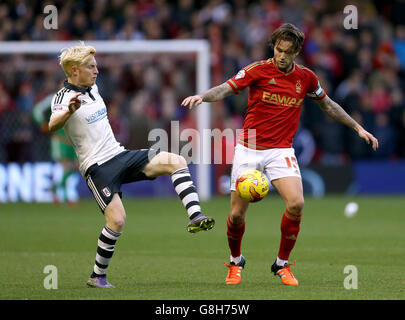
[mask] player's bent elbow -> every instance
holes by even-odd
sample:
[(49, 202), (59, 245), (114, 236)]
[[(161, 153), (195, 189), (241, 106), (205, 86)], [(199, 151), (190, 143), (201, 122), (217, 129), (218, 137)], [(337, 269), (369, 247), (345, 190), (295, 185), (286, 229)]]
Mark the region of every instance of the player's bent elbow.
[(50, 132), (54, 132), (55, 130), (55, 129), (54, 125), (50, 122), (48, 124), (48, 128)]
[(50, 132), (53, 132), (58, 130), (59, 129), (57, 125), (58, 124), (56, 124), (53, 122), (49, 122), (48, 127)]

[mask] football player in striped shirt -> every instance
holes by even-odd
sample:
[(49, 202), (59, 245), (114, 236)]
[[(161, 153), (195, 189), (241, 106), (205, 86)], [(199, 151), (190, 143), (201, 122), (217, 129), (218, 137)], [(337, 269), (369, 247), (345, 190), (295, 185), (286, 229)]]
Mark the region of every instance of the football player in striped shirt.
[(189, 219), (187, 230), (192, 233), (211, 229), (215, 223), (214, 219), (206, 216), (201, 213), (199, 197), (190, 175), (186, 161), (183, 157), (172, 153), (156, 151), (152, 149), (132, 150), (127, 150), (116, 141), (107, 117), (107, 108), (95, 84), (98, 73), (94, 47), (82, 44), (68, 48), (60, 56), (60, 63), (67, 77), (63, 87), (54, 97), (52, 101), (52, 112), (49, 123), (50, 132), (63, 128), (78, 157), (80, 171), (105, 217), (106, 223), (99, 236), (95, 262), (92, 273), (87, 283), (91, 287), (110, 288), (114, 287), (106, 280), (106, 273), (113, 254), (116, 243), (121, 234), (126, 221), (126, 214), (121, 199), (121, 185), (142, 180), (151, 180), (162, 175), (170, 175), (173, 185), (187, 212)]
[(284, 200), (286, 206), (281, 221), (281, 239), (278, 253), (270, 271), (280, 277), (283, 284), (297, 286), (299, 281), (292, 274), (288, 260), (299, 233), (304, 204), (303, 189), (299, 166), (292, 147), (294, 137), (298, 127), (303, 100), (307, 97), (314, 100), (327, 115), (351, 128), (375, 150), (379, 147), (377, 139), (347, 114), (342, 107), (328, 97), (322, 88), (317, 77), (311, 70), (294, 62), (294, 58), (299, 54), (304, 40), (304, 34), (292, 24), (284, 24), (274, 31), (271, 37), (270, 44), (274, 51), (274, 58), (256, 62), (242, 69), (233, 77), (224, 83), (201, 94), (188, 97), (182, 101), (182, 106), (192, 108), (204, 102), (215, 102), (233, 94), (238, 94), (249, 86), (248, 104), (242, 132), (235, 148), (231, 177), (231, 209), (227, 219), (227, 237), (230, 250), (230, 261), (225, 282), (230, 285), (241, 283), (241, 274), (246, 261), (241, 252), (241, 243), (245, 228), (245, 218), (249, 203), (243, 201), (235, 191), (235, 183), (240, 173), (248, 169), (257, 169), (263, 171)]

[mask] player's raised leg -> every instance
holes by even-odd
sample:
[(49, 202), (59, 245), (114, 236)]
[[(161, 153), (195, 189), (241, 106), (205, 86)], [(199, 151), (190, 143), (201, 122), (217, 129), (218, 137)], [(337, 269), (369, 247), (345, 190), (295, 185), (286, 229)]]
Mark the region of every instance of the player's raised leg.
[(228, 273), (226, 277), (225, 283), (229, 285), (233, 285), (241, 283), (241, 272), (245, 265), (246, 261), (241, 252), (241, 246), (242, 238), (244, 234), (245, 230), (245, 219), (246, 213), (249, 203), (244, 201), (239, 197), (235, 191), (231, 191), (231, 210), (228, 216), (227, 221), (227, 238), (230, 251), (230, 264), (225, 264), (228, 268)]
[(283, 284), (296, 286), (298, 285), (298, 281), (293, 275), (290, 269), (290, 265), (294, 265), (294, 263), (288, 263), (289, 256), (295, 245), (298, 236), (304, 203), (302, 180), (298, 177), (286, 177), (273, 180), (272, 183), (284, 200), (286, 205), (286, 209), (283, 215), (281, 223), (281, 237), (278, 255), (270, 270), (276, 275), (280, 276)]
[(146, 176), (150, 178), (168, 174), (170, 175), (174, 187), (188, 214), (190, 221), (187, 226), (187, 230), (191, 233), (195, 233), (204, 230), (209, 230), (214, 227), (215, 221), (212, 217), (205, 216), (201, 212), (199, 197), (196, 188), (193, 183), (186, 161), (182, 156), (176, 154), (165, 152), (160, 152), (146, 165), (143, 171)]
[(102, 230), (99, 237), (95, 262), (91, 276), (88, 280), (87, 285), (91, 287), (108, 288), (113, 288), (115, 287), (106, 281), (106, 272), (113, 255), (116, 242), (121, 234), (126, 220), (126, 213), (118, 193), (115, 193), (111, 201), (104, 210), (104, 215), (106, 220), (106, 224)]

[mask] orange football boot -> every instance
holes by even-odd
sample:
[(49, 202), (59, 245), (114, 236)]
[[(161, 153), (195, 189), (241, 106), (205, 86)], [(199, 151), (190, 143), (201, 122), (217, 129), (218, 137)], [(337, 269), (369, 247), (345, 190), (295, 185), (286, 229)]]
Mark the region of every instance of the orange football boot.
[(290, 269), (290, 265), (295, 265), (295, 261), (292, 263), (290, 263), (284, 266), (285, 267), (279, 266), (277, 265), (275, 261), (271, 267), (271, 271), (275, 274), (273, 275), (278, 275), (281, 279), (283, 284), (286, 285), (294, 286), (298, 286), (299, 284), (298, 280), (295, 278)]
[(225, 283), (228, 285), (235, 285), (240, 283), (241, 281), (241, 272), (245, 265), (246, 261), (242, 255), (240, 262), (236, 265), (233, 263), (229, 263), (231, 264), (224, 263), (228, 268), (228, 273), (226, 277)]

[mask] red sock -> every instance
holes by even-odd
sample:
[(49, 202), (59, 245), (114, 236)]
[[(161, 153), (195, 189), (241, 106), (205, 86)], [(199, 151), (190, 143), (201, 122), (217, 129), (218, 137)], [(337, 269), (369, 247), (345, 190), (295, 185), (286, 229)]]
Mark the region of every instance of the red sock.
[[(295, 244), (300, 228), (300, 220), (293, 220), (287, 217), (286, 213), (284, 213), (282, 218), (281, 225), (280, 230), (281, 228), (281, 238), (279, 251), (278, 258), (282, 260), (288, 260), (290, 254)], [(289, 212), (286, 210), (287, 214)]]
[(228, 214), (227, 225), (227, 233), (228, 243), (231, 253), (232, 257), (237, 257), (241, 255), (241, 243), (242, 239), (245, 229), (245, 222), (244, 222), (240, 224), (233, 224), (230, 219), (230, 217)]

